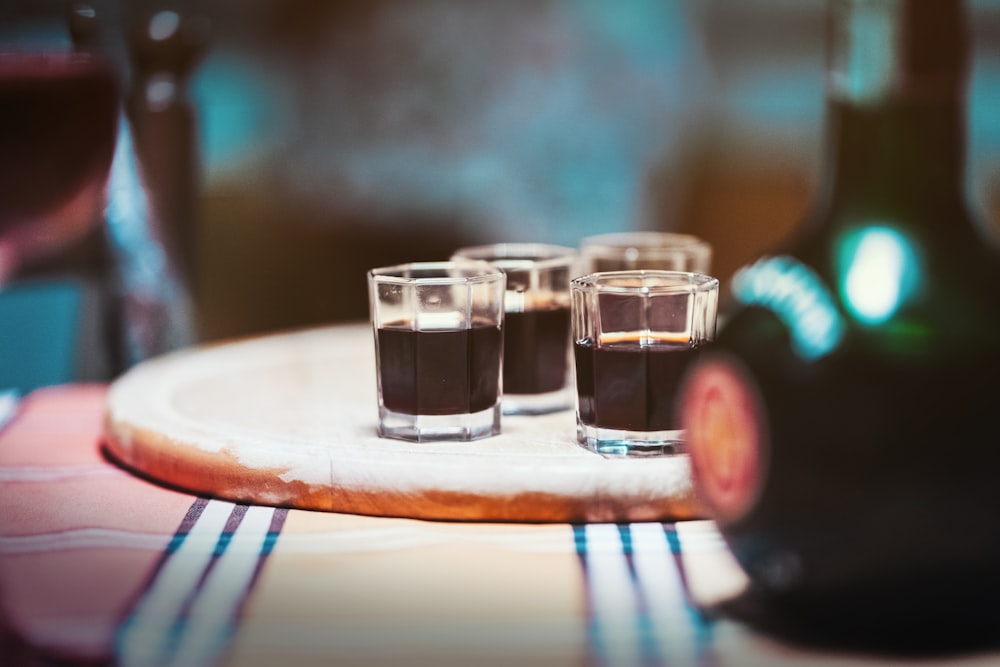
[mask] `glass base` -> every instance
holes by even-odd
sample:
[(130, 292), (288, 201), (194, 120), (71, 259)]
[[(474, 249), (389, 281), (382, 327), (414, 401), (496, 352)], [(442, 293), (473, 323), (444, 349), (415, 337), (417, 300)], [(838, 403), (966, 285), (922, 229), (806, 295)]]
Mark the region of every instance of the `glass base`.
[(381, 437), (417, 442), (446, 441), (472, 441), (494, 436), (501, 432), (501, 411), (499, 400), (493, 407), (479, 412), (451, 415), (415, 415), (396, 412), (379, 405), (380, 420), (377, 434)]
[(577, 442), (589, 450), (608, 457), (644, 457), (673, 455), (682, 453), (685, 449), (683, 430), (643, 431), (635, 431), (594, 427), (577, 421)]
[(502, 400), (502, 411), (504, 415), (542, 415), (569, 409), (575, 406), (575, 386), (570, 385), (558, 391), (536, 394), (504, 394)]

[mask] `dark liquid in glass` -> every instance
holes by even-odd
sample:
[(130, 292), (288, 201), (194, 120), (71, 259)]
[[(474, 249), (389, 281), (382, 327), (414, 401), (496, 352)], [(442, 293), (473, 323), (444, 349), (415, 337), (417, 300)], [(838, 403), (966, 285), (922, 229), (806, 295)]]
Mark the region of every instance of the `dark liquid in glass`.
[(482, 325), (460, 330), (417, 331), (395, 328), (378, 328), (377, 335), (379, 362), (379, 378), (384, 406), (390, 410), (404, 414), (443, 415), (474, 413), (493, 407), (498, 399), (498, 382), (500, 374), (501, 333), (499, 327)]
[(579, 412), (583, 424), (594, 427), (638, 431), (676, 430), (680, 428), (675, 412), (675, 404), (681, 378), (690, 364), (697, 360), (701, 347), (689, 341), (659, 341), (653, 345), (641, 345), (638, 336), (596, 347), (589, 338), (574, 343)]
[(568, 306), (517, 312), (505, 313), (504, 334), (504, 392), (511, 394), (537, 394), (557, 391), (565, 387), (568, 365), (568, 350), (570, 319), (570, 310)]
[[(65, 207), (68, 217), (93, 217), (99, 209), (103, 185), (111, 165), (117, 130), (119, 91), (117, 76), (109, 62), (88, 54), (53, 53), (49, 54), (0, 54), (0, 233), (24, 225), (56, 224), (53, 218)], [(74, 198), (83, 191), (88, 191), (88, 202), (74, 202)], [(45, 233), (66, 233), (63, 229)], [(86, 218), (80, 224), (92, 222)]]

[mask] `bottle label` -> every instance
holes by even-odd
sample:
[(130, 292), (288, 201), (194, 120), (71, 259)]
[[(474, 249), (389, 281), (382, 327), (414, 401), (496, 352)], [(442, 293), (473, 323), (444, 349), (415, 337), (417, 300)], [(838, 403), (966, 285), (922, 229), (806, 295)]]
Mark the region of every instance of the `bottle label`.
[(809, 267), (792, 256), (764, 256), (751, 265), (740, 269), (732, 277), (733, 296), (743, 304), (760, 306), (773, 312), (788, 329), (795, 352), (803, 359), (811, 361), (830, 354), (839, 344), (845, 334), (846, 326), (833, 297), (821, 278)]
[(705, 361), (693, 373), (684, 391), (681, 409), (690, 455), (694, 486), (713, 518), (723, 524), (735, 523), (748, 513), (756, 503), (764, 484), (767, 467), (766, 456), (767, 421), (759, 391), (750, 375), (737, 360), (726, 357)]

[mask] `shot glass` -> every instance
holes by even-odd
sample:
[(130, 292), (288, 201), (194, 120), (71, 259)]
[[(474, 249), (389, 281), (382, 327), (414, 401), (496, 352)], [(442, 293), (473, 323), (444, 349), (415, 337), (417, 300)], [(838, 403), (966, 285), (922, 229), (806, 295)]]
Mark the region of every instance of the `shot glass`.
[(578, 265), (576, 249), (557, 245), (534, 243), (501, 243), (460, 248), (454, 252), (452, 258), (483, 260), (503, 270), (507, 278), (505, 299), (503, 386), (502, 412), (511, 415), (536, 415), (571, 409), (574, 403), (571, 364), (569, 283)]
[(368, 274), (371, 318), (375, 342), (380, 436), (410, 441), (472, 441), (500, 433), (503, 343), (502, 337), (505, 273), (487, 262), (450, 261), (412, 263), (372, 269)]
[(673, 454), (683, 451), (684, 434), (679, 421), (677, 398), (686, 370), (715, 337), (719, 280), (706, 274), (657, 270), (597, 272), (574, 279), (571, 284), (572, 314), (577, 396), (577, 436), (579, 444), (602, 455), (633, 456)]
[(583, 273), (644, 269), (683, 271), (707, 274), (711, 271), (712, 247), (708, 242), (694, 235), (668, 232), (636, 231), (604, 234), (585, 237), (580, 240), (581, 268)]

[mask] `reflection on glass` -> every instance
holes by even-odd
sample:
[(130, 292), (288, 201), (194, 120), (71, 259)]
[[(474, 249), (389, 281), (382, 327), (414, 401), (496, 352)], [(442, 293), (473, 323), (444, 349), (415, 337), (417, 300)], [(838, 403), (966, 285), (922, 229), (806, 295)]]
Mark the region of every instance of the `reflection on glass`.
[(174, 11), (165, 10), (154, 15), (150, 21), (148, 29), (150, 38), (156, 41), (162, 41), (168, 39), (174, 35), (180, 26), (180, 16)]
[(896, 230), (882, 226), (872, 226), (863, 229), (847, 237), (841, 245), (840, 256), (843, 269), (841, 290), (845, 305), (852, 315), (860, 322), (867, 325), (878, 325), (890, 319), (913, 291), (918, 273), (915, 254), (909, 241)]

